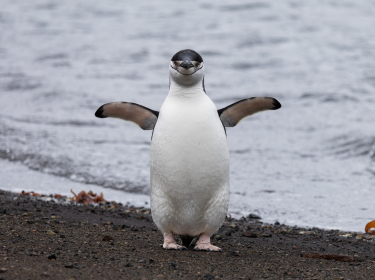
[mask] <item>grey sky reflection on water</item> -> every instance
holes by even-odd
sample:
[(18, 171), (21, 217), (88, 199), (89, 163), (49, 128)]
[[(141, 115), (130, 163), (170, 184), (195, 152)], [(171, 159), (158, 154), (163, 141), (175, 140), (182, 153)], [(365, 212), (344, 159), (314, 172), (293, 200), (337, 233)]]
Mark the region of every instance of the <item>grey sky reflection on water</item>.
[[(3, 0), (0, 16), (1, 39), (0, 54), (0, 103), (4, 104), (0, 116), (0, 159), (17, 162), (37, 172), (50, 174), (82, 184), (82, 190), (88, 184), (140, 194), (149, 193), (149, 159), (150, 133), (119, 120), (98, 120), (92, 115), (101, 104), (117, 100), (134, 102), (158, 110), (168, 92), (168, 64), (172, 55), (180, 49), (191, 48), (202, 54), (206, 68), (205, 84), (207, 93), (219, 108), (243, 98), (254, 96), (273, 96), (283, 104), (282, 110), (256, 115), (227, 130), (231, 157), (231, 213), (238, 216), (253, 212), (261, 214), (264, 221), (352, 230), (362, 230), (366, 222), (373, 218), (372, 189), (374, 185), (374, 158), (370, 156), (374, 145), (373, 113), (375, 84), (375, 40), (373, 33), (375, 7), (371, 1), (329, 1), (302, 2), (268, 1), (258, 2), (229, 1), (224, 4), (216, 1), (194, 1), (183, 4), (169, 1), (127, 3), (107, 0), (94, 3), (88, 0), (56, 2)], [(52, 187), (34, 183), (26, 187), (43, 192), (54, 192)], [(135, 200), (128, 193), (121, 200)], [(12, 188), (18, 188), (16, 179)]]

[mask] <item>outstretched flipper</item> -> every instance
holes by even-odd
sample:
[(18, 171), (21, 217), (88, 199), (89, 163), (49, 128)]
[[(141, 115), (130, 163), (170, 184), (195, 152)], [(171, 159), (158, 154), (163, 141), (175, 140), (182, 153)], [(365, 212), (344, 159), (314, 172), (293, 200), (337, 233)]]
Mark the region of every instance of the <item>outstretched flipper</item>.
[(136, 124), (144, 130), (152, 130), (156, 124), (159, 113), (158, 111), (155, 111), (148, 108), (135, 103), (123, 102), (113, 102), (102, 105), (95, 113), (95, 116), (99, 118), (108, 118), (106, 117), (119, 118), (128, 121), (130, 121)]
[(253, 98), (244, 99), (239, 101), (217, 111), (224, 127), (233, 127), (237, 125), (241, 120), (249, 116), (262, 111), (269, 110), (275, 110), (280, 109), (281, 105), (276, 99), (269, 97), (251, 97)]

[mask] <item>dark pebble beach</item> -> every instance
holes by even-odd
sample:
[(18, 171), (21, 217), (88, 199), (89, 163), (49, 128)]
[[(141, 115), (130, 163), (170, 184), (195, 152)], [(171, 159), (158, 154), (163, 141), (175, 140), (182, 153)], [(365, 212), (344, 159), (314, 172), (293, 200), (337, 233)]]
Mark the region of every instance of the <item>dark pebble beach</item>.
[(212, 238), (212, 243), (222, 248), (222, 252), (195, 251), (191, 248), (181, 251), (164, 250), (161, 246), (163, 239), (153, 222), (149, 209), (132, 207), (111, 202), (107, 202), (94, 205), (85, 205), (69, 202), (63, 197), (22, 195), (0, 190), (0, 280), (9, 279), (347, 279), (375, 279), (375, 236), (369, 234), (307, 228), (292, 227), (277, 223), (273, 224), (265, 224), (255, 215), (238, 219), (228, 218), (221, 228)]

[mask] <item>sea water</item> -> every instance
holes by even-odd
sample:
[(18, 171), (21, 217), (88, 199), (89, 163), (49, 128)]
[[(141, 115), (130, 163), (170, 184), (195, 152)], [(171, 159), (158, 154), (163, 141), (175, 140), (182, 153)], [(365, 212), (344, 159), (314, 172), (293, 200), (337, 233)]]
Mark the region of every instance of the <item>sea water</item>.
[(158, 111), (168, 92), (168, 67), (170, 59), (178, 50), (190, 48), (202, 54), (206, 67), (205, 84), (206, 92), (219, 109), (239, 100), (255, 96), (269, 96), (277, 98), (283, 106), (280, 110), (260, 113), (245, 120), (235, 127), (227, 129), (231, 160), (231, 192), (229, 213), (237, 218), (255, 212), (266, 222), (278, 221), (289, 225), (308, 226), (356, 231), (363, 231), (365, 224), (375, 218), (375, 124), (375, 3), (369, 0), (265, 1), (128, 1), (105, 0), (101, 1), (77, 0), (62, 1), (44, 0), (26, 1), (2, 0), (0, 11), (0, 188), (15, 191), (21, 190), (70, 195), (70, 188), (77, 193), (82, 190), (102, 191), (105, 198), (146, 206), (149, 200), (149, 153), (152, 131), (143, 131), (133, 124), (115, 119), (96, 119), (93, 114), (100, 105), (114, 101), (135, 102)]

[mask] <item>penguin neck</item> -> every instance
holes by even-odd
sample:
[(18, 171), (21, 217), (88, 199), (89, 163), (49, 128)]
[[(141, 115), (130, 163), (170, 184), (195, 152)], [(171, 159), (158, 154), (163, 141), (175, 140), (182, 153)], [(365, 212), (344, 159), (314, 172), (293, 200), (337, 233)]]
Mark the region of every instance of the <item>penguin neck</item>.
[(170, 79), (170, 84), (169, 95), (174, 96), (176, 96), (188, 98), (199, 97), (197, 96), (205, 95), (205, 93), (203, 89), (203, 82), (202, 80), (197, 83), (196, 84), (187, 86), (176, 83), (171, 77)]

